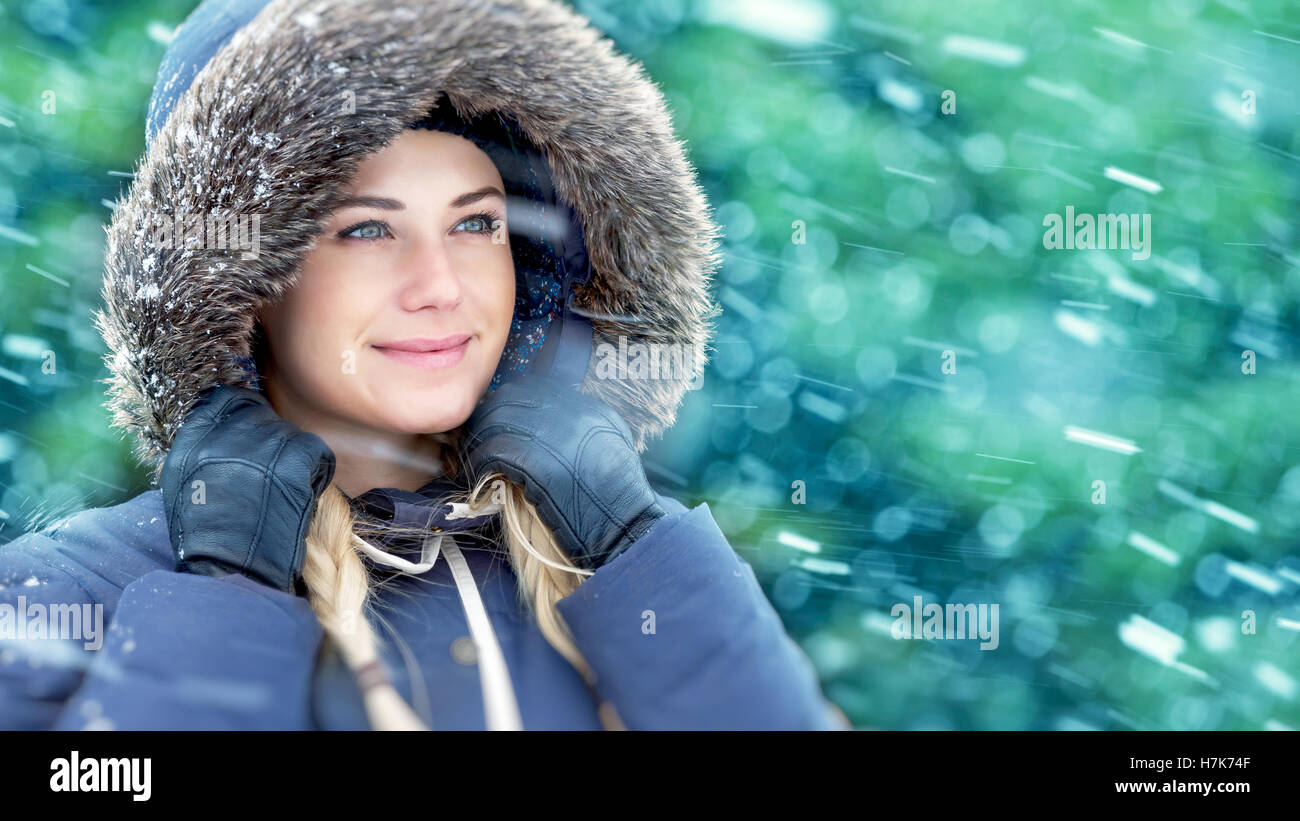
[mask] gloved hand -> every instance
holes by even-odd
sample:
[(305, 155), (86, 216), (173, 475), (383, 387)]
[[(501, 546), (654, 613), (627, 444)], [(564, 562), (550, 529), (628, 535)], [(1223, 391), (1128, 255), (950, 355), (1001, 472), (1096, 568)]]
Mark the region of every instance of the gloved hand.
[(289, 594), (299, 594), (307, 534), (319, 496), (333, 479), (336, 458), (323, 440), (280, 418), (262, 394), (240, 386), (222, 385), (209, 390), (194, 407), (178, 431), (163, 468), (160, 481), (168, 528), (179, 571), (214, 576), (236, 571)]
[(502, 385), (482, 400), (466, 423), (467, 458), (474, 477), (500, 472), (513, 482), (523, 486), (525, 498), (532, 503), (561, 546), (579, 567), (595, 570), (625, 550), (666, 513), (648, 482), (628, 425), (610, 406), (545, 376), (525, 375)]

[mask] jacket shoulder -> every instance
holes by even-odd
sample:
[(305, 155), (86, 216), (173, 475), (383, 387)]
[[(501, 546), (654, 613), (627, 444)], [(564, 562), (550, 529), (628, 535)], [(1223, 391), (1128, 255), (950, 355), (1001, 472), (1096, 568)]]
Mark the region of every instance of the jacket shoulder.
[(39, 579), (41, 574), (70, 577), (97, 601), (115, 601), (125, 587), (136, 579), (154, 570), (175, 568), (160, 490), (154, 489), (116, 505), (87, 509), (68, 516), (41, 530), (25, 534), (0, 547), (0, 584), (12, 584), (14, 572), (29, 573)]

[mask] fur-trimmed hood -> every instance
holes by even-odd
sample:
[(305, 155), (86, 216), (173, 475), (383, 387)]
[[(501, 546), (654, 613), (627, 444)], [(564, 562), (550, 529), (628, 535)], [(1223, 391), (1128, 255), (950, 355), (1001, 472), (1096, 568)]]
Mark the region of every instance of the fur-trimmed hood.
[[(179, 31), (161, 71), (154, 99), (175, 98), (164, 121), (155, 124), (128, 197), (116, 207), (108, 233), (103, 307), (94, 318), (107, 343), (112, 422), (134, 435), (137, 458), (159, 475), (174, 434), (200, 393), (219, 383), (247, 384), (256, 309), (290, 289), (302, 259), (359, 163), (433, 108), (443, 94), (465, 118), (496, 114), (509, 118), (545, 155), (557, 195), (580, 223), (589, 277), (577, 277), (568, 309), (590, 321), (593, 346), (648, 343), (704, 350), (718, 311), (707, 290), (717, 264), (720, 232), (674, 130), (663, 97), (644, 71), (582, 17), (555, 0), (423, 0), (404, 4), (372, 0), (207, 0)], [(640, 378), (611, 373), (592, 356), (580, 383), (580, 390), (609, 403), (630, 423), (639, 450), (673, 423), (687, 385), (704, 369), (706, 357), (696, 357), (689, 379)], [(238, 249), (185, 247), (180, 233), (165, 243), (157, 228), (194, 216), (258, 215), (260, 238), (255, 258)], [(215, 55), (198, 66), (175, 58), (179, 41), (194, 51), (196, 37)]]

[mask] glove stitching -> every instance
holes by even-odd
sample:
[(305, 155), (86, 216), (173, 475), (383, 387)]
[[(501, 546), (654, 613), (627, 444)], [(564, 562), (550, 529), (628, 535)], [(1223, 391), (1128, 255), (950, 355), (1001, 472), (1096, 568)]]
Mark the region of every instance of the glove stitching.
[[(601, 496), (595, 493), (580, 474), (575, 469), (574, 474), (575, 480), (611, 524), (617, 528), (617, 536), (605, 546), (599, 558), (603, 561), (610, 551), (615, 549), (632, 535), (631, 529), (644, 515), (646, 509), (643, 509), (634, 516), (631, 522), (623, 523), (605, 505)], [(610, 432), (617, 434), (623, 443), (628, 444), (619, 431), (606, 427), (592, 427), (579, 444), (578, 452), (579, 460), (594, 436), (599, 433)], [(588, 546), (589, 551), (595, 546)]]
[[(574, 528), (561, 513), (561, 507), (545, 486), (536, 480), (530, 472), (522, 466), (511, 464), (499, 459), (488, 459), (483, 464), (483, 468), (489, 473), (496, 471), (507, 473), (501, 468), (509, 468), (510, 472), (521, 475), (525, 480), (521, 482), (525, 491), (525, 497), (537, 507), (544, 507), (554, 512), (559, 522), (559, 527), (564, 532), (560, 533), (562, 545), (565, 541), (585, 547)], [(538, 503), (544, 501), (544, 506)]]
[[(597, 494), (579, 473), (576, 468), (571, 471), (582, 489), (593, 501), (596, 505), (606, 516), (609, 521), (618, 524), (618, 520), (604, 504), (601, 496)], [(615, 429), (604, 427), (594, 427), (588, 430), (578, 445), (576, 462), (581, 462), (581, 458), (591, 440), (596, 434), (604, 432), (619, 433)]]
[(497, 415), (497, 411), (506, 407), (522, 407), (532, 410), (537, 409), (535, 405), (526, 404), (517, 400), (501, 400), (466, 424), (472, 430), (465, 443), (471, 448), (475, 447), (488, 436), (493, 425), (510, 424), (509, 418), (504, 422), (489, 422), (491, 416)]
[[(615, 410), (606, 403), (598, 400), (591, 400), (589, 404), (592, 411), (603, 416), (611, 427), (618, 429), (620, 437), (630, 446), (630, 429), (627, 425), (627, 421)], [(592, 398), (582, 395), (588, 399)]]
[[(191, 467), (191, 463), (196, 457), (205, 441), (214, 433), (229, 414), (231, 405), (241, 397), (231, 394), (223, 399), (220, 405), (206, 423), (206, 427), (196, 442), (185, 451), (178, 469), (181, 476), (186, 477), (177, 489), (173, 499), (172, 512), (168, 522), (170, 531), (174, 517), (179, 538), (176, 547), (177, 552), (183, 554), (185, 543), (184, 519), (180, 514), (181, 497), (195, 476), (209, 461), (204, 460)], [(173, 439), (173, 450), (177, 443)]]
[(272, 458), (269, 466), (262, 469), (264, 480), (262, 484), (262, 499), (257, 523), (252, 540), (246, 549), (243, 567), (247, 570), (251, 570), (250, 563), (256, 548), (260, 543), (268, 509), (270, 492), (273, 484), (271, 477), (275, 477), (275, 470), (287, 444), (288, 439), (281, 439), (279, 446)]
[(183, 556), (184, 549), (184, 531), (181, 525), (179, 509), (179, 497), (181, 489), (186, 486), (182, 483), (175, 488), (172, 494), (172, 500), (169, 506), (164, 498), (165, 511), (168, 513), (167, 522), (169, 533), (176, 533), (175, 552)]
[[(606, 518), (607, 522), (619, 527), (620, 538), (626, 535), (626, 529), (581, 475), (574, 462), (570, 461), (563, 453), (539, 438), (530, 430), (515, 427), (509, 422), (497, 423), (508, 432), (551, 455), (569, 475), (574, 483)], [(596, 558), (589, 554), (594, 545), (589, 545), (578, 535), (580, 530), (563, 515), (562, 508), (544, 485), (536, 481), (534, 477), (520, 466), (510, 465), (529, 479), (524, 484), (526, 490), (530, 488), (547, 499), (551, 510), (555, 512), (559, 520), (588, 559)], [(586, 433), (578, 448), (579, 456), (585, 450), (586, 444), (594, 434), (602, 432), (619, 432), (611, 428), (596, 427)], [(499, 464), (501, 460), (488, 460), (487, 464)]]
[[(302, 554), (305, 547), (305, 538), (315, 511), (318, 499), (314, 485), (310, 483), (309, 476), (308, 492), (309, 496), (308, 503), (300, 515), (296, 530), (296, 537), (294, 547), (290, 555), (290, 564), (288, 570), (291, 576), (287, 583), (291, 589), (295, 581), (294, 576), (299, 565), (299, 558)], [(275, 487), (292, 503), (294, 499), (293, 488), (282, 480), (277, 473), (272, 472), (270, 478)], [(286, 440), (286, 447), (292, 442)]]
[[(577, 391), (558, 388), (539, 376), (535, 389), (542, 394), (540, 401), (526, 394), (524, 399), (509, 397), (509, 390), (524, 390), (515, 383), (507, 383), (470, 422), (469, 450), (471, 463), (478, 462), (481, 454), (503, 449), (489, 446), (502, 435), (525, 446), (535, 447), (549, 455), (570, 477), (572, 509), (565, 510), (557, 503), (549, 488), (539, 483), (520, 465), (489, 456), (479, 466), (505, 473), (500, 466), (505, 465), (524, 477), (525, 496), (533, 503), (544, 500), (561, 528), (589, 564), (603, 558), (592, 553), (596, 546), (586, 544), (577, 533), (590, 533), (590, 528), (578, 527), (587, 512), (594, 508), (606, 521), (600, 541), (610, 542), (602, 555), (609, 554), (630, 538), (638, 537), (659, 519), (659, 515), (651, 515), (658, 505), (654, 502), (638, 511), (628, 523), (621, 522), (602, 495), (595, 492), (587, 477), (577, 469), (596, 434), (611, 433), (637, 457), (627, 421), (606, 403)], [(576, 443), (576, 458), (571, 460), (562, 452), (541, 439), (528, 424), (529, 419), (540, 415), (559, 414), (572, 415), (576, 398), (581, 422), (591, 425)], [(525, 408), (523, 413), (500, 413), (508, 407)], [(570, 522), (565, 514), (573, 516), (578, 521)]]

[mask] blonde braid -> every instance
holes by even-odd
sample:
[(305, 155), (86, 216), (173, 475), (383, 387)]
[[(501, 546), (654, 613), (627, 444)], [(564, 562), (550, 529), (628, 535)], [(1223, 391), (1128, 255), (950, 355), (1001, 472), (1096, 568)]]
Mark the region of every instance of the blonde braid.
[[(364, 611), (373, 587), (363, 559), (351, 506), (336, 486), (330, 485), (319, 499), (308, 536), (303, 575), (311, 605), (327, 635), (358, 680), (373, 730), (429, 730), (403, 699), (385, 675), (378, 652), (377, 637)], [(575, 667), (597, 703), (599, 716), (606, 729), (626, 729), (611, 704), (599, 700), (594, 673), (577, 648), (570, 631), (557, 610), (556, 603), (573, 592), (589, 572), (575, 567), (523, 494), (523, 488), (506, 480), (500, 473), (483, 477), (471, 492), (452, 500), (467, 503), (473, 511), (482, 508), (486, 501), (501, 502), (501, 521), (508, 557), (519, 581), (517, 592), (520, 604), (537, 618), (539, 628), (550, 645)], [(449, 454), (455, 453), (454, 439), (448, 435), (436, 435)], [(497, 496), (487, 501), (482, 497), (492, 487)], [(389, 527), (389, 533), (405, 532), (409, 528)], [(413, 535), (428, 535), (425, 529), (413, 529)], [(450, 464), (450, 475), (455, 475), (456, 465)]]
[(350, 505), (332, 483), (319, 499), (308, 537), (303, 576), (309, 592), (309, 601), (322, 626), (347, 665), (356, 673), (372, 728), (378, 730), (423, 730), (428, 728), (404, 701), (383, 672), (378, 653), (375, 633), (364, 613), (364, 607), (370, 592), (370, 581), (359, 552), (353, 543), (353, 520)]

